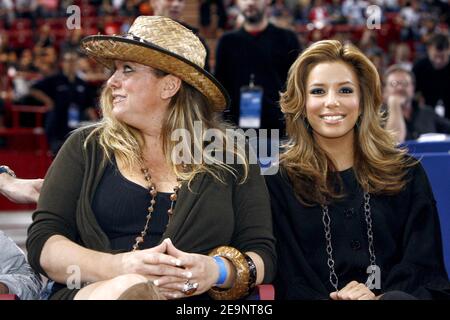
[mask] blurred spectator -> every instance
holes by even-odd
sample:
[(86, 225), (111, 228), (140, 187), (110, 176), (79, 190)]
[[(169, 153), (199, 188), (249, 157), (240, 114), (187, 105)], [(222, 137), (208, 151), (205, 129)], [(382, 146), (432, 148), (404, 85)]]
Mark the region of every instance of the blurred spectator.
[(9, 36), (7, 32), (2, 30), (0, 30), (0, 68), (2, 64), (4, 73), (7, 69), (8, 68), (6, 67), (15, 62), (15, 54), (14, 50), (11, 49), (9, 40)]
[(74, 28), (76, 29), (68, 30), (66, 34), (66, 39), (60, 45), (60, 52), (64, 53), (65, 52), (70, 51), (74, 51), (78, 50), (80, 41), (81, 39), (84, 35), (84, 30), (81, 28)]
[(442, 0), (440, 1), (436, 1), (435, 3), (438, 7), (439, 8), (439, 12), (440, 22), (447, 24), (447, 26), (450, 26), (450, 2), (449, 0), (445, 1), (446, 0)]
[(443, 133), (450, 134), (450, 120), (438, 116), (430, 106), (420, 106), (417, 100), (414, 99), (414, 74), (406, 69), (399, 65), (392, 65), (386, 72), (384, 76), (384, 99), (386, 106), (387, 116), (386, 129), (391, 130), (395, 133), (396, 139), (400, 143), (406, 140), (417, 139), (421, 134), (428, 133)]
[(420, 18), (421, 20), (420, 1), (414, 0), (407, 4), (407, 6), (401, 9), (399, 17), (400, 19), (400, 23), (402, 27), (401, 32), (401, 40), (404, 41), (417, 40), (420, 35), (419, 28)]
[(377, 34), (375, 30), (367, 29), (365, 29), (360, 41), (359, 46), (360, 49), (367, 55), (376, 55), (383, 54), (383, 49), (378, 45)]
[(101, 82), (106, 81), (108, 77), (107, 73), (105, 69), (101, 64), (95, 63), (94, 64), (92, 60), (85, 56), (80, 56), (78, 60), (77, 76), (81, 79), (94, 85)]
[(412, 0), (406, 4), (406, 7), (402, 8), (400, 12), (400, 15), (404, 22), (404, 26), (407, 27), (416, 29), (419, 25), (420, 17), (420, 2), (417, 0)]
[(374, 50), (367, 52), (367, 56), (379, 71), (382, 72), (385, 70), (386, 66), (386, 62), (384, 57), (385, 55), (383, 51), (382, 50), (376, 51), (377, 50)]
[(285, 84), (288, 70), (300, 51), (298, 40), (294, 32), (274, 26), (268, 21), (267, 12), (270, 1), (266, 0), (238, 0), (237, 4), (245, 19), (244, 23), (241, 29), (224, 34), (219, 40), (217, 48), (215, 75), (228, 91), (231, 98), (231, 107), (225, 117), (239, 125), (243, 111), (247, 114), (247, 110), (240, 110), (241, 94), (246, 94), (251, 86), (262, 87), (262, 100), (258, 106), (251, 106), (256, 108), (257, 112), (254, 116), (260, 118), (260, 128), (279, 129), (284, 130), (283, 117), (278, 105), (279, 92)]
[(15, 18), (14, 3), (12, 0), (0, 0), (0, 21), (4, 21), (5, 22), (8, 29), (12, 22)]
[(424, 99), (426, 104), (435, 108), (435, 110), (441, 113), (444, 112), (446, 117), (450, 119), (450, 62), (450, 52), (448, 35), (442, 34), (435, 34), (430, 40), (427, 45), (427, 57), (418, 61), (413, 67), (413, 71), (417, 80), (416, 85), (416, 91), (420, 92)]
[(229, 30), (233, 30), (241, 28), (243, 23), (244, 19), (241, 13), (234, 0), (233, 0), (230, 5), (226, 7), (227, 19), (227, 23), (226, 23), (228, 31)]
[(347, 18), (344, 16), (342, 8), (341, 0), (332, 0), (331, 3), (328, 8), (331, 23), (334, 24), (343, 24), (347, 22)]
[(310, 0), (298, 0), (295, 5), (293, 11), (294, 22), (297, 24), (306, 24), (309, 22), (308, 17)]
[(58, 15), (59, 4), (59, 0), (37, 0), (38, 4), (37, 9), (37, 16), (44, 18), (48, 18), (57, 17)]
[(34, 64), (34, 59), (33, 54), (31, 48), (23, 50), (18, 63), (10, 72), (12, 72), (12, 78), (14, 94), (13, 100), (15, 104), (27, 104), (25, 105), (33, 104), (33, 102), (30, 102), (28, 95), (32, 84), (35, 79), (39, 76), (38, 70)]
[(347, 23), (351, 25), (364, 25), (366, 21), (365, 15), (365, 11), (369, 4), (365, 1), (357, 0), (344, 0), (342, 4), (342, 12), (343, 16), (347, 18)]
[(216, 9), (216, 13), (218, 18), (217, 23), (217, 29), (219, 29), (219, 32), (223, 32), (226, 28), (227, 16), (223, 0), (200, 0), (200, 24), (203, 34), (207, 36), (217, 31), (216, 29), (212, 30), (211, 27), (211, 5), (215, 5)]
[(99, 15), (101, 16), (114, 15), (114, 8), (110, 0), (103, 0), (99, 9)]
[(275, 25), (279, 27), (282, 27), (287, 29), (291, 29), (292, 27), (292, 17), (291, 12), (286, 5), (284, 0), (274, 0), (271, 6), (270, 5), (269, 16), (269, 21)]
[(192, 26), (186, 23), (181, 21), (182, 15), (186, 4), (186, 0), (150, 0), (150, 3), (153, 9), (154, 15), (159, 16), (163, 16), (168, 17), (178, 22), (190, 30), (199, 37), (202, 43), (206, 50), (205, 70), (210, 71), (209, 61), (210, 57), (210, 51), (204, 39), (199, 36), (199, 30)]
[(139, 10), (140, 0), (128, 0), (127, 2), (126, 0), (120, 11), (120, 14), (124, 16), (133, 17), (140, 15), (139, 12)]
[(395, 47), (394, 60), (394, 64), (396, 64), (409, 71), (411, 71), (413, 66), (411, 56), (411, 51), (409, 46), (405, 43), (400, 43)]
[(376, 1), (371, 1), (372, 4), (377, 5), (383, 8), (387, 12), (398, 12), (400, 9), (400, 7), (398, 3), (398, 0), (374, 0)]
[(0, 230), (0, 245), (2, 249), (2, 253), (0, 256), (0, 294), (15, 294), (22, 300), (35, 300), (39, 299), (42, 286), (42, 280), (27, 262), (24, 252), (9, 238)]
[(35, 46), (40, 47), (46, 47), (53, 46), (55, 43), (55, 37), (53, 33), (52, 32), (50, 25), (46, 23), (41, 26), (39, 31), (36, 36), (35, 45)]
[[(114, 12), (118, 12), (123, 8), (121, 7), (125, 7), (125, 2), (127, 1), (123, 0), (112, 0), (111, 2)], [(129, 1), (127, 2), (131, 2), (133, 1)]]
[[(112, 35), (119, 34), (120, 32), (120, 22), (118, 21), (117, 20), (115, 16), (111, 14), (107, 14), (104, 18), (103, 21), (103, 26), (102, 33), (108, 35)], [(101, 30), (100, 27), (99, 30)]]
[(438, 31), (438, 20), (430, 13), (424, 13), (422, 16), (419, 32), (420, 38), (420, 42), (421, 40), (422, 44), (427, 44), (430, 40)]
[(56, 50), (53, 46), (45, 47), (41, 47), (37, 46), (33, 49), (34, 53), (35, 60), (34, 64), (38, 69), (42, 76), (48, 76), (52, 75), (56, 72), (58, 67), (57, 64), (57, 55)]
[(17, 15), (18, 18), (22, 18), (34, 20), (35, 17), (34, 12), (35, 12), (37, 8), (38, 2), (37, 0), (15, 0), (15, 8)]
[(51, 151), (55, 154), (63, 144), (68, 133), (72, 130), (79, 126), (82, 121), (89, 120), (93, 121), (97, 119), (97, 115), (94, 108), (92, 88), (84, 81), (77, 77), (78, 57), (77, 53), (73, 52), (66, 52), (62, 57), (62, 67), (61, 72), (53, 76), (47, 77), (35, 84), (32, 88), (30, 94), (43, 103), (50, 110), (45, 123), (47, 137)]
[(311, 22), (315, 28), (320, 29), (324, 28), (326, 26), (330, 23), (329, 17), (329, 13), (327, 8), (323, 1), (324, 0), (312, 0), (312, 8), (310, 9), (308, 17)]

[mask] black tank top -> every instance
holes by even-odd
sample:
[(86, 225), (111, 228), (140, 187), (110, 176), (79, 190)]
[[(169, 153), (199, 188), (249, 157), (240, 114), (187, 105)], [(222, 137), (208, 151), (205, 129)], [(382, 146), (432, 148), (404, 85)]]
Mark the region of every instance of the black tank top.
[[(151, 196), (146, 188), (129, 180), (122, 175), (118, 168), (114, 157), (112, 162), (108, 163), (102, 178), (96, 190), (92, 204), (92, 208), (99, 225), (109, 238), (112, 250), (121, 250), (130, 251), (135, 242), (135, 238), (143, 231), (146, 221), (147, 209), (150, 205)], [(168, 216), (167, 211), (170, 207), (170, 193), (166, 193), (158, 192), (151, 220), (149, 226), (149, 231), (144, 239), (144, 243), (140, 243), (140, 249), (150, 248), (156, 245), (160, 241), (168, 222)]]

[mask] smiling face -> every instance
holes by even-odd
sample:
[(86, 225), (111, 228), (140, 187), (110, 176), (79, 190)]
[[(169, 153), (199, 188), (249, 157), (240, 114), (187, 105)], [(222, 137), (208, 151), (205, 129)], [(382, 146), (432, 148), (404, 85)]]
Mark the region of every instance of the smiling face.
[(353, 69), (343, 62), (326, 62), (318, 64), (312, 68), (307, 78), (306, 95), (306, 117), (313, 131), (313, 136), (318, 143), (324, 142), (328, 143), (332, 141), (339, 143), (350, 138), (353, 142), (354, 134), (354, 128), (360, 112), (360, 96), (358, 79)]
[(116, 119), (129, 125), (138, 128), (143, 125), (145, 126), (145, 119), (165, 111), (169, 102), (161, 97), (163, 88), (163, 78), (158, 78), (153, 68), (136, 63), (131, 62), (115, 61), (115, 70), (107, 82), (107, 86), (111, 89), (113, 106), (112, 113)]

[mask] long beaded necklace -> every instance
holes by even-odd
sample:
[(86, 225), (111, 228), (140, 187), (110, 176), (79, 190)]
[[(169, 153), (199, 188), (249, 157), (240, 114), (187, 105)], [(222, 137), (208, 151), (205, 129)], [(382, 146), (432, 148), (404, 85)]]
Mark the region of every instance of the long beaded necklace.
[[(149, 227), (152, 215), (156, 201), (157, 191), (155, 186), (151, 179), (151, 176), (148, 169), (143, 167), (141, 170), (147, 183), (150, 196), (151, 196), (150, 205), (147, 210), (148, 212), (146, 218), (146, 222), (143, 230), (140, 235), (135, 238), (135, 243), (133, 246), (133, 251), (139, 250), (139, 245), (144, 242), (145, 237), (149, 231)], [(177, 199), (177, 194), (181, 186), (181, 179), (177, 178), (178, 185), (173, 188), (173, 192), (170, 196), (170, 200), (171, 202), (170, 207), (167, 212), (169, 219), (167, 226), (171, 221), (174, 214), (174, 206)]]

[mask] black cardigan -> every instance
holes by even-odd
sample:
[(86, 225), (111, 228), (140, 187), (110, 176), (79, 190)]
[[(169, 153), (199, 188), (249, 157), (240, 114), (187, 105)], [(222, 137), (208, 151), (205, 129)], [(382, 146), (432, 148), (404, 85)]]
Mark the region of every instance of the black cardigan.
[[(404, 190), (395, 196), (371, 196), (371, 205), (376, 263), (381, 268), (381, 289), (378, 294), (398, 289), (421, 299), (450, 298), (450, 286), (443, 261), (441, 234), (436, 206), (429, 182), (420, 163), (408, 171), (409, 181)], [(329, 299), (329, 293), (335, 291), (330, 283), (327, 262), (325, 235), (320, 206), (306, 207), (297, 200), (286, 174), (280, 173), (274, 176), (267, 176), (266, 180), (270, 193), (278, 257), (278, 273), (275, 280), (277, 298), (286, 299)], [(367, 279), (366, 269), (369, 263), (367, 228), (363, 207), (363, 193), (358, 185), (352, 168), (340, 173), (347, 194), (345, 198), (329, 206), (333, 252), (340, 289), (353, 280), (364, 283)]]

